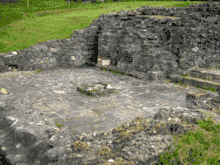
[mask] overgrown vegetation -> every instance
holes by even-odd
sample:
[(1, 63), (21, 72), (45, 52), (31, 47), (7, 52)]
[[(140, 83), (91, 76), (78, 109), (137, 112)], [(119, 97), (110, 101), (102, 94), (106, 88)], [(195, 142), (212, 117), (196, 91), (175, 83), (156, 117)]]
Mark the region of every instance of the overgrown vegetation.
[[(166, 7), (182, 7), (189, 6), (190, 3), (201, 3), (196, 1), (195, 2), (153, 1), (140, 1), (138, 0), (134, 1), (123, 0), (123, 2), (114, 2), (107, 0), (107, 3), (89, 4), (76, 3), (71, 2), (69, 7), (67, 2), (63, 0), (41, 0), (37, 1), (33, 0), (29, 0), (29, 6), (27, 9), (27, 1), (23, 0), (24, 3), (9, 4), (0, 6), (1, 13), (0, 36), (0, 53), (6, 53), (11, 51), (22, 50), (29, 47), (51, 39), (61, 39), (70, 38), (74, 30), (85, 28), (102, 14), (106, 14), (109, 12), (116, 12), (122, 10), (135, 10), (140, 7), (144, 6), (157, 7), (161, 6)], [(172, 164), (170, 163), (178, 164), (181, 160), (181, 163), (199, 165), (197, 164), (209, 165), (220, 164), (220, 124), (216, 125), (210, 120), (203, 120), (198, 122), (200, 129), (191, 132), (183, 136), (173, 136), (177, 144), (175, 152), (169, 152), (165, 153), (160, 156), (160, 164)], [(63, 126), (56, 123), (59, 128)]]

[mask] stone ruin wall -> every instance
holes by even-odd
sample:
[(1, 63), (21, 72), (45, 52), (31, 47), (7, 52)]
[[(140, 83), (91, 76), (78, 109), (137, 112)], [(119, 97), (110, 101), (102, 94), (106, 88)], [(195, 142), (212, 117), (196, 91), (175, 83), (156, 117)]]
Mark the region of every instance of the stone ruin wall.
[[(91, 26), (98, 25), (100, 31), (97, 35), (98, 39), (95, 44), (98, 45), (98, 55), (105, 59), (110, 59), (111, 66), (115, 66), (114, 70), (129, 72), (142, 72), (151, 74), (154, 71), (162, 71), (164, 77), (168, 77), (170, 74), (181, 73), (195, 66), (202, 67), (219, 66), (220, 59), (219, 56), (220, 51), (219, 36), (219, 25), (220, 21), (219, 14), (219, 7), (213, 7), (205, 8), (203, 3), (202, 5), (197, 4), (182, 8), (159, 8), (143, 7), (131, 12), (121, 12), (100, 16), (98, 20), (93, 22)], [(148, 15), (160, 15), (178, 17), (173, 19), (168, 17), (163, 19), (145, 16)]]
[[(140, 8), (135, 11), (122, 11), (114, 13), (103, 14), (88, 27), (81, 30), (75, 30), (70, 39), (50, 40), (30, 47), (24, 50), (19, 50), (15, 52), (4, 53), (0, 53), (0, 72), (6, 72), (9, 66), (14, 66), (19, 70), (49, 70), (87, 65), (101, 67), (98, 61), (98, 56), (104, 59), (110, 60), (110, 64), (108, 67), (121, 72), (132, 73), (139, 73), (147, 78), (151, 77), (152, 72), (159, 71), (162, 73), (162, 77), (169, 77), (170, 74), (183, 73), (187, 70), (195, 66), (202, 67), (219, 66), (220, 58), (220, 44), (218, 39), (220, 38), (219, 30), (220, 22), (219, 13), (220, 5), (212, 3), (205, 3), (201, 4), (192, 4), (188, 7), (173, 8), (155, 7), (151, 7), (145, 6)], [(167, 17), (165, 18), (149, 17), (149, 15), (162, 15)], [(173, 19), (168, 17), (178, 17)]]

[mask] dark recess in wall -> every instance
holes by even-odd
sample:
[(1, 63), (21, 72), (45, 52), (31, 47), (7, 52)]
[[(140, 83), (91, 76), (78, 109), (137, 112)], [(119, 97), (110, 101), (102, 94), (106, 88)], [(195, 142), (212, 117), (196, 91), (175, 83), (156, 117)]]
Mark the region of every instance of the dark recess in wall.
[(92, 44), (90, 45), (90, 49), (92, 56), (87, 60), (89, 61), (85, 62), (85, 65), (94, 67), (97, 63), (98, 57), (98, 34), (100, 33), (96, 33), (95, 39), (91, 42)]
[(11, 165), (11, 163), (9, 163), (9, 162), (4, 154), (1, 153), (1, 150), (0, 153), (0, 165)]

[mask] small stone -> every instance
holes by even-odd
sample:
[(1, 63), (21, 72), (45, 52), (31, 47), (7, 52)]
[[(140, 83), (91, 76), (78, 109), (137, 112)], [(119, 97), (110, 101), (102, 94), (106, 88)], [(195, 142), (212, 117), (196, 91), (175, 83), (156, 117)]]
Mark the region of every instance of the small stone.
[(111, 163), (115, 161), (113, 159), (109, 159), (108, 162), (112, 162)]
[(16, 55), (18, 53), (15, 51), (11, 52)]
[(7, 90), (3, 88), (0, 88), (0, 92), (4, 94), (8, 94), (7, 95), (9, 94)]

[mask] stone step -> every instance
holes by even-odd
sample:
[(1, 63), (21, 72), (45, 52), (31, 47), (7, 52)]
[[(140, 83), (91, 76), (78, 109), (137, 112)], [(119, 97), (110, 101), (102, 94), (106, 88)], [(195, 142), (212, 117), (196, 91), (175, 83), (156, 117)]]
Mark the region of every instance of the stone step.
[(198, 88), (202, 89), (201, 90), (200, 92), (188, 92), (186, 95), (186, 101), (188, 108), (200, 108), (218, 113), (220, 114), (220, 70), (218, 69), (197, 68), (189, 70), (185, 75), (172, 74), (169, 78), (171, 82), (185, 85), (189, 85)]
[(220, 83), (220, 69), (212, 69), (196, 68), (198, 69), (193, 69), (189, 71), (189, 76), (193, 78), (203, 79), (204, 80), (213, 81), (219, 83)]
[(169, 79), (174, 83), (178, 83), (188, 85), (195, 87), (202, 88), (200, 89), (208, 90), (214, 92), (218, 92), (219, 95), (220, 93), (220, 82), (217, 82), (208, 80), (204, 80), (200, 78), (194, 78), (187, 75), (183, 75), (181, 76), (177, 74), (174, 74), (170, 75)]

